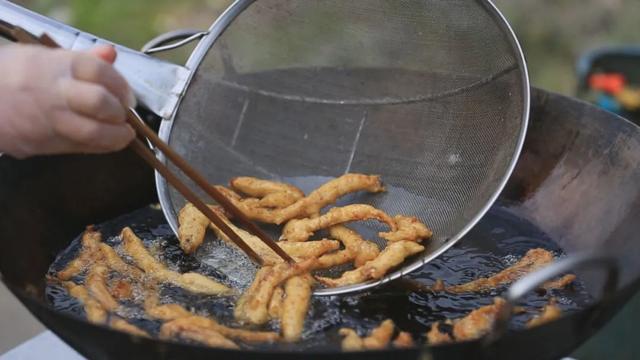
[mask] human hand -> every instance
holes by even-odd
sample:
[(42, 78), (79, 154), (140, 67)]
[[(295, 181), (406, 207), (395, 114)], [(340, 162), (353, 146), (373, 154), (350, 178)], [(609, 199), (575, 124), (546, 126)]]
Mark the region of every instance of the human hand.
[(103, 153), (120, 150), (127, 146), (136, 134), (126, 122), (126, 107), (135, 106), (135, 99), (126, 81), (112, 66), (117, 54), (112, 46), (100, 46), (86, 53), (26, 45), (9, 45), (0, 48), (0, 151), (18, 158), (44, 154), (85, 153)]

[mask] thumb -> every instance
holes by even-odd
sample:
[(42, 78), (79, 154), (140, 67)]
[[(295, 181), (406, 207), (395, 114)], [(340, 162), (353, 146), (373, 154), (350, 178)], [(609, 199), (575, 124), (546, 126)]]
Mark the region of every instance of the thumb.
[(117, 55), (114, 46), (110, 45), (101, 45), (89, 50), (89, 53), (96, 56), (101, 59), (111, 64), (115, 62)]

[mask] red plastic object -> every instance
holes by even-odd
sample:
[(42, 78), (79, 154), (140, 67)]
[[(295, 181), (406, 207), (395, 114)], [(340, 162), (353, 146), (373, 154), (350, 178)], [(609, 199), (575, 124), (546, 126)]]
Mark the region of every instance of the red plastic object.
[(605, 92), (611, 94), (618, 94), (625, 87), (626, 83), (626, 79), (622, 74), (618, 73), (602, 73), (600, 74), (592, 74), (589, 78), (589, 85), (591, 89)]

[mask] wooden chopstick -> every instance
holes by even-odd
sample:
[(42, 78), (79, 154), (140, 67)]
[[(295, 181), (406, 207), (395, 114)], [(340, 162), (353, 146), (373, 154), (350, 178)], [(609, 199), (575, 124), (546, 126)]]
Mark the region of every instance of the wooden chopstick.
[[(185, 174), (227, 211), (236, 218), (285, 261), (291, 263), (296, 262), (266, 234), (257, 226), (239, 209), (220, 192), (212, 186), (208, 182), (202, 175), (188, 164), (181, 156), (176, 153), (147, 126), (134, 110), (129, 109), (127, 120), (137, 133), (145, 137)], [(191, 202), (246, 253), (259, 264), (262, 264), (262, 259), (216, 214), (205, 204), (164, 165), (154, 155), (140, 140), (137, 139), (129, 146), (156, 170), (189, 201)]]

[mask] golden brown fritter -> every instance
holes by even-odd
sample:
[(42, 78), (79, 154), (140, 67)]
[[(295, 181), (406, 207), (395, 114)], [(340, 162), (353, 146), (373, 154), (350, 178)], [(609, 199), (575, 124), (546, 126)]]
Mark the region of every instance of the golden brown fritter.
[(411, 348), (415, 346), (415, 344), (412, 337), (410, 333), (402, 331), (401, 331), (393, 341), (392, 343), (393, 347), (398, 348)]
[(369, 336), (362, 338), (352, 329), (348, 328), (343, 328), (338, 331), (340, 335), (344, 336), (341, 346), (343, 351), (350, 351), (373, 350), (383, 349), (389, 346), (394, 332), (395, 326), (392, 320), (388, 319), (383, 321), (380, 325), (372, 330)]
[(446, 291), (452, 293), (479, 292), (492, 290), (500, 286), (509, 284), (519, 279), (528, 274), (548, 265), (554, 261), (554, 257), (552, 253), (546, 250), (539, 248), (530, 250), (514, 265), (488, 278), (480, 278), (464, 284), (451, 286), (446, 287)]
[[(505, 301), (500, 298), (495, 298), (493, 304), (481, 307), (472, 311), (463, 318), (442, 322), (432, 324), (431, 330), (427, 334), (427, 338), (429, 345), (439, 345), (454, 342), (460, 342), (478, 339), (484, 336), (490, 332), (494, 325), (498, 314), (505, 305)], [(440, 327), (443, 323), (453, 327), (451, 332), (443, 332)]]
[(272, 297), (275, 288), (291, 277), (303, 274), (308, 272), (317, 264), (317, 259), (311, 258), (295, 264), (282, 263), (272, 266), (266, 266), (259, 270), (252, 284), (242, 295), (236, 304), (234, 315), (237, 320), (245, 323), (259, 325), (266, 323), (269, 319), (268, 310), (268, 305)]
[(283, 301), (280, 319), (282, 334), (285, 341), (292, 342), (298, 341), (301, 337), (302, 332), (304, 325), (305, 319), (309, 309), (312, 289), (313, 278), (308, 274), (291, 277), (284, 284), (285, 297)]
[(381, 252), (379, 256), (374, 259), (367, 262), (363, 266), (347, 272), (343, 273), (341, 277), (336, 279), (321, 277), (317, 277), (318, 280), (330, 287), (345, 286), (360, 283), (369, 280), (376, 280), (382, 278), (389, 270), (403, 262), (408, 257), (424, 250), (423, 246), (414, 242), (408, 241), (398, 241), (390, 244)]
[(541, 286), (541, 288), (548, 291), (550, 290), (563, 289), (567, 287), (573, 283), (576, 279), (576, 275), (572, 274), (567, 274), (557, 279), (546, 282)]
[(157, 281), (171, 283), (184, 289), (191, 292), (210, 295), (219, 295), (228, 294), (232, 291), (228, 287), (213, 280), (201, 274), (191, 272), (182, 274), (176, 272), (169, 269), (153, 257), (144, 246), (142, 242), (133, 232), (130, 228), (126, 227), (122, 231), (123, 248), (127, 253), (144, 272), (148, 276)]
[(179, 228), (178, 229), (178, 237), (180, 246), (186, 254), (190, 254), (196, 251), (204, 241), (206, 230), (210, 222), (210, 220), (191, 203), (187, 203), (179, 212), (178, 219)]
[(431, 238), (433, 232), (423, 223), (416, 217), (400, 215), (397, 215), (393, 218), (397, 225), (397, 231), (385, 232), (378, 233), (380, 237), (390, 242), (405, 241), (411, 241), (420, 242), (423, 240)]
[(333, 208), (326, 213), (318, 217), (303, 219), (295, 219), (288, 222), (283, 229), (281, 240), (296, 242), (300, 242), (308, 240), (313, 234), (316, 231), (349, 222), (373, 219), (386, 223), (394, 232), (396, 229), (396, 223), (386, 213), (369, 205), (363, 204), (354, 204), (341, 207), (337, 207)]
[(90, 225), (84, 232), (82, 236), (81, 243), (82, 247), (78, 256), (74, 259), (62, 270), (57, 273), (58, 279), (65, 281), (69, 280), (73, 277), (80, 274), (86, 270), (89, 265), (99, 260), (100, 254), (98, 247), (102, 240), (102, 236), (100, 232), (94, 230)]
[(245, 205), (241, 200), (236, 198), (231, 194), (227, 193), (227, 197), (251, 219), (267, 223), (280, 224), (292, 219), (309, 217), (318, 214), (321, 209), (331, 204), (335, 203), (337, 199), (347, 194), (360, 191), (366, 191), (375, 193), (384, 191), (379, 176), (358, 174), (346, 174), (324, 184), (312, 192), (307, 196), (286, 207), (282, 208), (272, 209)]
[(218, 332), (211, 329), (198, 326), (190, 322), (187, 322), (182, 319), (177, 319), (164, 323), (161, 327), (159, 337), (166, 340), (173, 340), (176, 338), (180, 338), (200, 343), (212, 347), (235, 349), (239, 348), (235, 343)]
[(123, 319), (118, 317), (112, 317), (109, 322), (110, 327), (117, 330), (128, 333), (132, 335), (149, 338), (149, 334), (145, 331), (130, 323)]
[(562, 313), (561, 309), (558, 307), (556, 298), (550, 299), (548, 304), (545, 305), (540, 314), (536, 315), (527, 322), (527, 328), (531, 328), (545, 324), (553, 321), (561, 317)]
[(354, 263), (355, 267), (359, 267), (365, 264), (366, 262), (375, 258), (379, 255), (380, 251), (377, 245), (370, 241), (365, 240), (356, 232), (343, 225), (337, 225), (330, 228), (329, 229), (330, 236), (342, 242), (347, 250), (351, 252), (354, 257)]
[(69, 292), (69, 294), (83, 304), (86, 315), (89, 322), (97, 324), (105, 324), (107, 319), (108, 313), (97, 300), (90, 296), (88, 290), (84, 286), (75, 284), (75, 283), (66, 281), (62, 283)]

